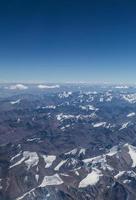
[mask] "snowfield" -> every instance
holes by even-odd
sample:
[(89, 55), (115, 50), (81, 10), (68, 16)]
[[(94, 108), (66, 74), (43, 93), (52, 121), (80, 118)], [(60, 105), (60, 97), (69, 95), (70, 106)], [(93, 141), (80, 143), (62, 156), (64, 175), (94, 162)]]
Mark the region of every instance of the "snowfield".
[(52, 185), (59, 185), (63, 184), (63, 182), (59, 175), (57, 174), (55, 174), (51, 176), (45, 176), (40, 186), (38, 187), (44, 187)]
[(47, 155), (42, 155), (43, 158), (45, 163), (45, 168), (47, 168), (51, 167), (54, 161), (56, 160), (56, 156), (52, 155), (45, 156)]
[(91, 186), (95, 185), (99, 180), (100, 177), (102, 176), (101, 171), (95, 169), (85, 177), (79, 184), (79, 188), (84, 188), (90, 185)]

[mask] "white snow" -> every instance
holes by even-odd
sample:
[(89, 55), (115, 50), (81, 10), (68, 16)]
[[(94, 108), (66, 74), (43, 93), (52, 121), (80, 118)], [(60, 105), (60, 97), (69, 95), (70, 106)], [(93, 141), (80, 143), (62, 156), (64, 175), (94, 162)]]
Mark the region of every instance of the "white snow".
[(9, 102), (13, 105), (16, 104), (19, 104), (21, 100), (22, 99), (17, 99), (19, 100)]
[(59, 94), (59, 96), (58, 94), (59, 98), (67, 98), (72, 95), (72, 92), (68, 91), (70, 92), (63, 91), (65, 92)]
[(93, 167), (94, 166), (97, 167), (95, 166), (100, 166), (101, 169), (106, 170), (113, 171), (113, 168), (109, 165), (107, 164), (106, 155), (107, 154), (104, 154), (96, 157), (85, 159), (84, 158), (83, 162), (88, 165), (89, 164), (91, 163)]
[(46, 197), (50, 197), (50, 196), (49, 192), (46, 196)]
[(39, 178), (39, 175), (37, 173), (35, 176), (36, 181), (38, 182)]
[(127, 116), (127, 117), (131, 117), (135, 116), (135, 112), (131, 112), (133, 113), (129, 113)]
[(9, 167), (12, 168), (19, 165), (23, 162), (24, 162), (25, 158), (24, 156), (23, 158), (22, 158), (14, 164)]
[(93, 95), (99, 94), (95, 91), (87, 91), (89, 92), (85, 92), (84, 94), (88, 95), (95, 94)]
[(55, 168), (54, 170), (57, 171), (59, 171), (60, 167), (68, 161), (66, 160), (62, 160)]
[(39, 138), (31, 138), (27, 139), (28, 142), (37, 141), (41, 139)]
[(113, 98), (111, 95), (107, 97), (109, 98), (106, 99), (107, 102), (111, 102)]
[(26, 160), (25, 159), (25, 164), (26, 164), (28, 169), (30, 169), (32, 167), (37, 165), (39, 161), (39, 157), (36, 152), (32, 152), (26, 151), (23, 153), (23, 157), (24, 156)]
[(21, 152), (20, 152), (17, 154), (13, 157), (12, 157), (10, 161), (12, 161), (20, 156), (21, 156)]
[(80, 175), (78, 171), (76, 169), (75, 173), (78, 177)]
[(133, 171), (119, 171), (119, 173), (115, 176), (113, 177), (117, 179), (125, 174), (126, 175), (129, 177), (131, 177), (136, 178), (136, 173)]
[(78, 152), (76, 151), (78, 151), (77, 148), (74, 149), (64, 154), (67, 155), (71, 155), (69, 154), (74, 155)]
[(100, 97), (100, 102), (103, 102), (104, 100), (104, 98), (102, 97)]
[(100, 155), (100, 156), (93, 157), (91, 158), (84, 159), (83, 162), (87, 164), (93, 162), (97, 163), (100, 162), (101, 158), (102, 158), (104, 157)]
[(126, 101), (130, 103), (136, 103), (136, 93), (132, 93), (134, 94), (128, 94), (122, 95), (122, 98)]
[(100, 123), (93, 124), (94, 129), (95, 128), (103, 126), (104, 128), (106, 126), (106, 122), (98, 122)]
[(60, 128), (63, 132), (65, 129), (64, 125), (63, 127)]
[(89, 164), (91, 163), (93, 167), (94, 165), (95, 167), (98, 166), (102, 169), (105, 170), (113, 171), (113, 169), (107, 162), (107, 156), (112, 156), (116, 154), (117, 152), (117, 146), (113, 146), (108, 152), (108, 153), (100, 155), (95, 157), (84, 159), (83, 162), (88, 165)]
[(91, 186), (95, 185), (99, 180), (99, 179), (102, 175), (100, 170), (96, 169), (92, 169), (94, 170), (86, 176), (79, 184), (79, 188), (84, 188), (90, 185)]
[(38, 187), (44, 187), (50, 185), (59, 185), (63, 184), (63, 182), (59, 175), (57, 174), (55, 174), (51, 176), (45, 176), (40, 186)]
[(80, 105), (79, 108), (83, 109), (81, 110), (86, 110), (87, 109), (86, 106), (84, 106)]
[(94, 107), (93, 105), (87, 105), (88, 109), (92, 111), (98, 111), (99, 109)]
[(130, 183), (132, 181), (127, 179), (122, 182), (125, 184)]
[(82, 119), (95, 118), (98, 116), (94, 113), (93, 113), (89, 115), (80, 115), (82, 114), (78, 115), (69, 115), (68, 113), (68, 115), (61, 113), (57, 115), (56, 116), (57, 120), (60, 121), (71, 119), (76, 119), (77, 120)]
[(58, 121), (60, 121), (64, 119), (70, 119), (76, 117), (73, 115), (66, 115), (62, 113), (61, 113), (57, 115), (56, 116)]
[(67, 167), (68, 165), (68, 167), (72, 165), (73, 167), (77, 167), (76, 166), (78, 162), (76, 159), (72, 158), (69, 160), (68, 161)]
[(49, 109), (55, 109), (57, 107), (53, 105), (47, 105), (49, 106), (42, 107), (42, 109), (46, 109), (44, 108)]
[(61, 121), (63, 114), (64, 113), (59, 113), (61, 114), (56, 115), (57, 120), (60, 121)]
[(121, 130), (127, 128), (130, 122), (125, 122), (127, 123), (122, 124), (121, 128), (118, 130)]
[[(34, 152), (24, 151), (23, 153), (23, 157), (18, 161), (9, 167), (12, 168), (18, 165), (20, 165), (23, 161), (27, 167), (27, 169), (31, 169), (30, 168), (37, 165), (39, 161), (39, 158), (36, 152)], [(14, 160), (13, 157), (12, 160)], [(18, 153), (18, 155), (17, 158), (19, 155)]]
[(83, 110), (89, 110), (94, 111), (98, 111), (99, 109), (94, 107), (93, 105), (85, 105), (87, 106), (80, 105), (79, 108), (81, 108)]
[(132, 165), (132, 167), (136, 167), (136, 147), (135, 147), (131, 145), (130, 145), (126, 144), (126, 147), (128, 145), (129, 153), (130, 156), (133, 162)]
[(17, 120), (17, 123), (20, 123), (21, 119), (19, 117)]
[(31, 192), (34, 192), (35, 188), (34, 188), (29, 191), (25, 193), (21, 196), (15, 199), (17, 200), (21, 200), (28, 195), (30, 195)]
[(118, 147), (117, 146), (113, 146), (106, 155), (111, 156), (115, 155), (117, 153)]
[(55, 155), (51, 155), (45, 156), (47, 155), (42, 155), (43, 158), (46, 165), (45, 164), (45, 168), (50, 168), (48, 167), (52, 166), (53, 162), (56, 160), (56, 156)]
[(132, 177), (136, 178), (136, 173), (133, 171), (127, 171), (127, 174), (131, 177)]
[(70, 124), (68, 124), (64, 127), (69, 128), (70, 126)]
[(39, 89), (50, 89), (59, 88), (61, 86), (57, 85), (43, 85), (41, 84), (37, 86)]
[(81, 155), (81, 154), (85, 155), (86, 149), (85, 148), (81, 148), (79, 151), (79, 154), (77, 155)]
[(117, 179), (123, 175), (124, 175), (125, 171), (119, 171), (119, 173), (113, 177), (115, 178), (116, 179)]
[(69, 175), (64, 173), (60, 173), (61, 176), (69, 177)]

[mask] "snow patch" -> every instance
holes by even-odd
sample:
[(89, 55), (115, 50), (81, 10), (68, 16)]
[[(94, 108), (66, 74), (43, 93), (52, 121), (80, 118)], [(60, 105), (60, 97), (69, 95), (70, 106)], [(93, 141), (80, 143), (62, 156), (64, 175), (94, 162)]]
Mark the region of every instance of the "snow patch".
[(55, 174), (51, 176), (45, 176), (40, 186), (38, 187), (45, 187), (51, 185), (59, 185), (63, 184), (63, 182), (59, 175), (57, 174)]
[(74, 149), (64, 154), (67, 155), (71, 155), (69, 154), (74, 155), (78, 152), (76, 151), (78, 151), (77, 148)]
[[(24, 151), (23, 153), (23, 157), (18, 161), (9, 167), (12, 168), (19, 165), (23, 162), (24, 162), (27, 167), (28, 170), (32, 167), (37, 165), (39, 161), (39, 158), (36, 152), (34, 152)], [(14, 157), (14, 159), (12, 157), (12, 161), (13, 160), (16, 158), (21, 155), (19, 154), (18, 153), (17, 157)]]
[(57, 171), (59, 171), (60, 167), (68, 161), (66, 160), (62, 160), (55, 168), (54, 170)]
[(122, 124), (121, 128), (118, 130), (121, 130), (127, 128), (130, 122), (125, 122), (127, 123)]
[(33, 188), (33, 189), (25, 193), (21, 196), (17, 198), (16, 199), (16, 200), (20, 200), (24, 199), (27, 195), (29, 195), (33, 192), (34, 193), (35, 188)]
[(136, 103), (136, 93), (132, 94), (127, 94), (122, 96), (122, 99), (130, 103)]
[(116, 175), (113, 177), (116, 179), (120, 178), (123, 174), (124, 176), (125, 171), (121, 171)]
[(131, 117), (135, 116), (135, 112), (131, 112), (133, 113), (129, 113), (127, 116), (127, 117)]
[(79, 151), (79, 155), (78, 153), (79, 157), (82, 153), (83, 156), (84, 154), (85, 156), (86, 150), (85, 148), (81, 148)]
[(93, 171), (86, 176), (79, 184), (79, 188), (84, 188), (90, 185), (91, 186), (95, 185), (95, 183), (96, 185), (102, 175), (101, 171), (97, 169), (93, 169)]
[(94, 129), (95, 128), (103, 126), (104, 128), (106, 126), (106, 122), (98, 122), (100, 123), (93, 124)]
[(56, 106), (52, 105), (47, 105), (49, 106), (42, 107), (42, 109), (56, 109)]
[(38, 182), (39, 178), (39, 175), (37, 173), (35, 176), (36, 181)]
[(68, 92), (64, 91), (64, 92), (59, 94), (59, 96), (58, 94), (59, 98), (67, 98), (72, 95), (72, 92)]
[(118, 147), (117, 146), (113, 146), (109, 151), (110, 152), (105, 155), (111, 156), (115, 155), (117, 153)]
[(94, 107), (93, 105), (85, 105), (87, 106), (80, 105), (79, 108), (81, 108), (83, 110), (89, 110), (94, 111), (98, 111), (99, 109)]
[(49, 156), (43, 155), (41, 156), (43, 157), (45, 164), (46, 162), (45, 168), (50, 168), (48, 167), (52, 166), (53, 162), (56, 160), (56, 156), (52, 155), (47, 155)]
[(16, 104), (19, 104), (21, 100), (22, 99), (17, 99), (19, 100), (9, 102), (13, 105)]
[(83, 162), (88, 165), (89, 164), (91, 163), (93, 167), (94, 165), (95, 167), (98, 166), (99, 168), (99, 165), (101, 169), (106, 170), (113, 171), (113, 168), (109, 165), (107, 164), (106, 155), (105, 153), (105, 155), (101, 155), (96, 157), (85, 159), (84, 158)]
[(133, 145), (128, 145), (129, 153), (130, 156), (133, 162), (132, 165), (132, 167), (136, 167), (136, 147), (132, 146)]

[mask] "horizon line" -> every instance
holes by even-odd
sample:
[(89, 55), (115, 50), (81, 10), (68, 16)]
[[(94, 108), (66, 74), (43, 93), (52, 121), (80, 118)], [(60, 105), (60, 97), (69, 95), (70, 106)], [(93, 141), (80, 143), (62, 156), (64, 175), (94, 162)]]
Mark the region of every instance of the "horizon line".
[(123, 85), (123, 86), (127, 85), (131, 86), (129, 85), (136, 85), (136, 82), (134, 83), (135, 82), (131, 83), (129, 83), (125, 82), (127, 83), (121, 82), (107, 82), (109, 81), (105, 82), (107, 81), (99, 82), (94, 82), (78, 81), (70, 81), (62, 82), (64, 81), (59, 82), (55, 81), (54, 82), (42, 81), (0, 81), (0, 84), (28, 84), (26, 85), (35, 84), (61, 84), (59, 85), (64, 84), (81, 84), (96, 85), (101, 85), (99, 84), (108, 85)]

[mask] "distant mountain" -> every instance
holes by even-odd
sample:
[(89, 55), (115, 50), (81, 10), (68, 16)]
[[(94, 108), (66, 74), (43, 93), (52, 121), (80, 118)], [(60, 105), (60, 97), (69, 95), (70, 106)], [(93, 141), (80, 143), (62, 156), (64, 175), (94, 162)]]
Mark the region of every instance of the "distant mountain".
[(1, 85), (0, 90), (0, 172), (0, 200), (96, 200), (136, 200), (136, 90), (135, 86), (83, 85), (85, 84), (73, 85), (69, 84), (51, 87), (38, 88), (37, 85), (32, 85), (23, 84), (28, 89), (16, 89), (10, 90), (8, 85)]

